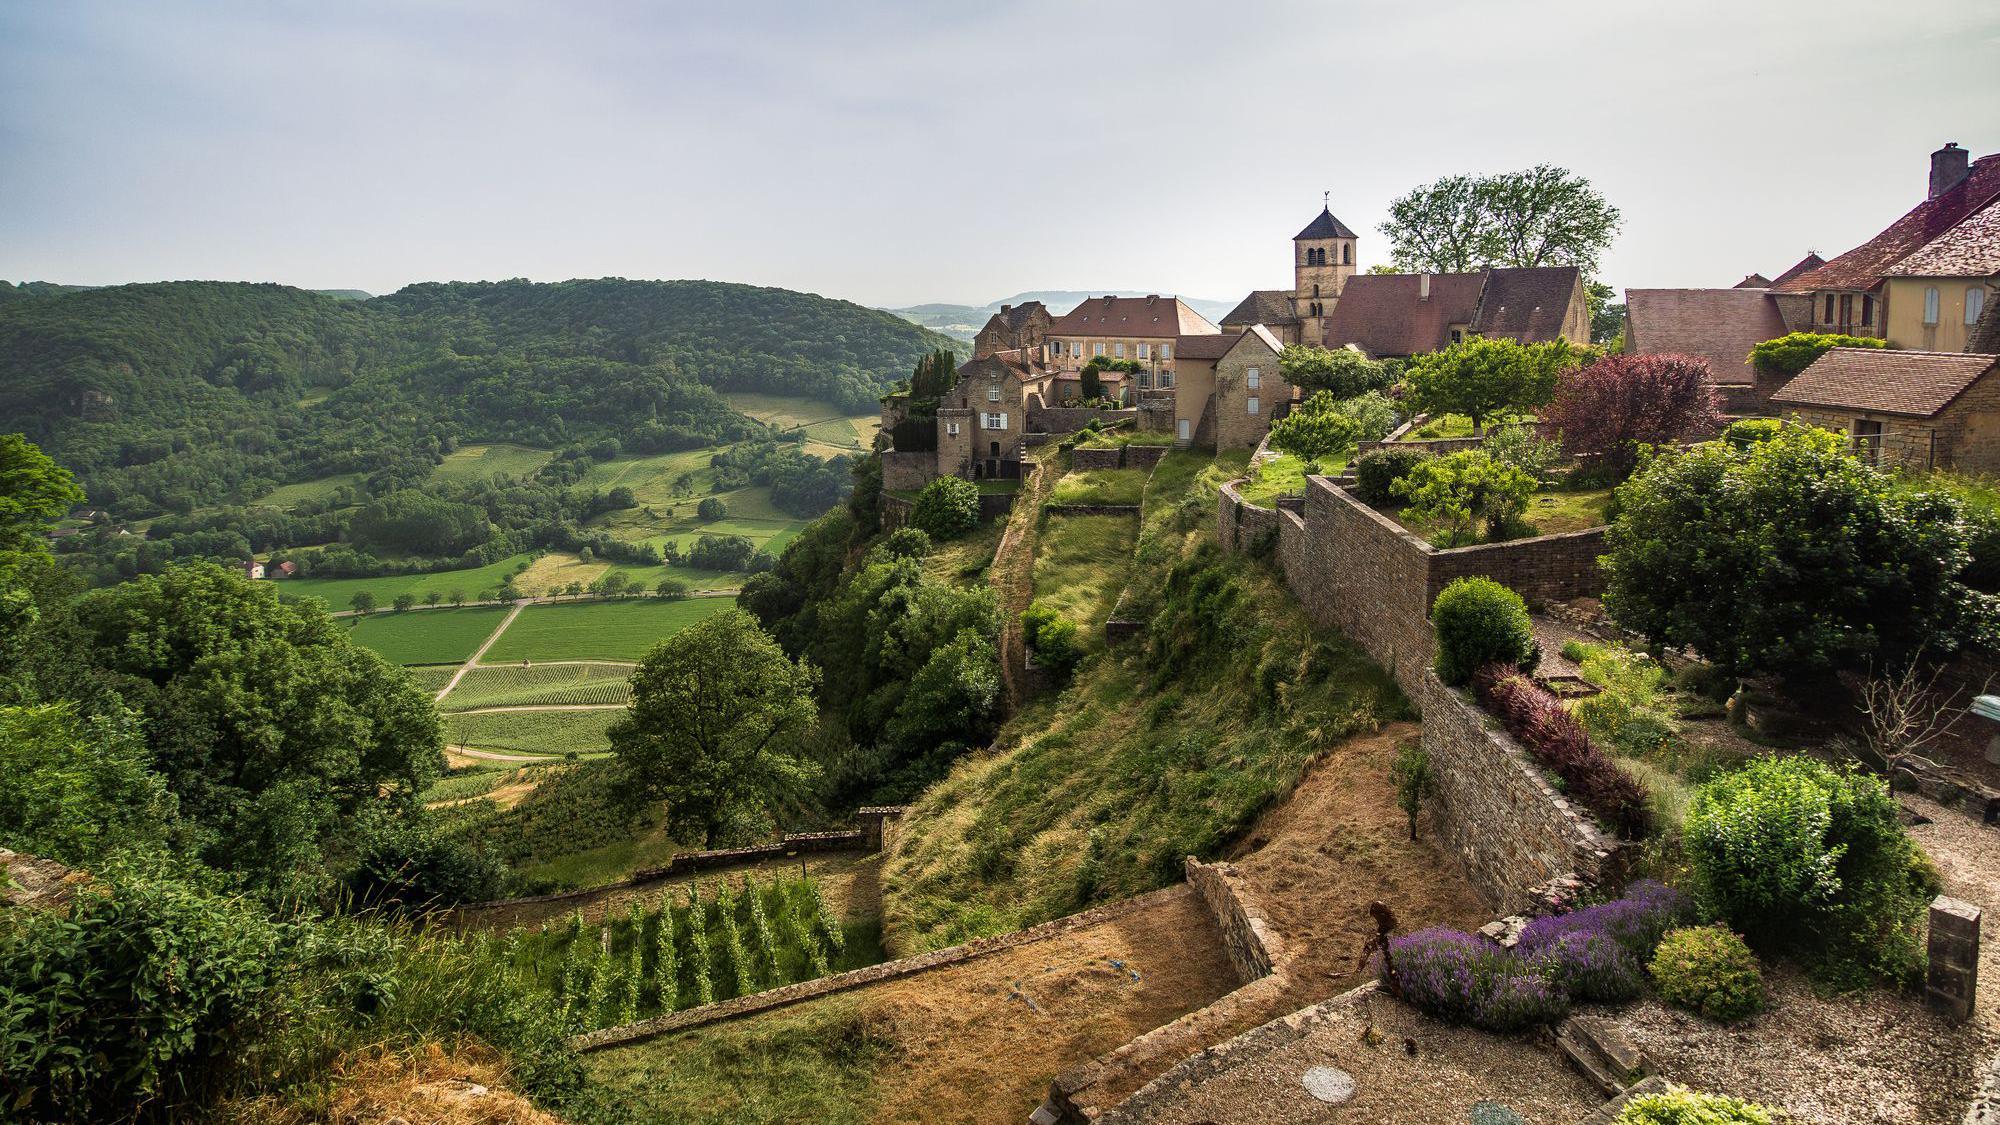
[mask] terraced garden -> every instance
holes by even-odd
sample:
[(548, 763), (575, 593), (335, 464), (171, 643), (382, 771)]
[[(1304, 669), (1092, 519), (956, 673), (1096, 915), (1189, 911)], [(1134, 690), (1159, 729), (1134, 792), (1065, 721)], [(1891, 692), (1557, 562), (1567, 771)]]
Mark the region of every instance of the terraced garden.
[(469, 670), (442, 704), (448, 710), (459, 711), (496, 707), (557, 706), (624, 704), (629, 700), (630, 667), (620, 664), (545, 664), (528, 666), (483, 664)]

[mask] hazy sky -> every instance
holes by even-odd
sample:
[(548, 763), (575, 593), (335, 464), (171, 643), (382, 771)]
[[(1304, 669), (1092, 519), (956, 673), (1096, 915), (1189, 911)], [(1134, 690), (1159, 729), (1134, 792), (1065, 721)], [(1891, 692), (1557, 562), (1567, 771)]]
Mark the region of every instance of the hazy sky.
[(185, 278), (248, 279), (387, 292), (415, 280), (701, 277), (792, 287), (874, 304), (990, 300), (1029, 288), (1133, 288), (1232, 300), (1250, 288), (1289, 286), (1289, 241), (1331, 190), (1333, 212), (1358, 231), (1364, 264), (1386, 256), (1376, 228), (1393, 196), (1440, 175), (1558, 163), (1590, 177), (1626, 216), (1604, 272), (1615, 286), (1729, 285), (1751, 270), (1779, 271), (1812, 247), (1831, 255), (1867, 237), (1923, 196), (1929, 151), (1952, 139), (1981, 155), (2000, 149), (2000, 4), (1990, 0), (1519, 0), (960, 3), (956, 0), (657, 3), (193, 3), (0, 0), (0, 278), (92, 283)]

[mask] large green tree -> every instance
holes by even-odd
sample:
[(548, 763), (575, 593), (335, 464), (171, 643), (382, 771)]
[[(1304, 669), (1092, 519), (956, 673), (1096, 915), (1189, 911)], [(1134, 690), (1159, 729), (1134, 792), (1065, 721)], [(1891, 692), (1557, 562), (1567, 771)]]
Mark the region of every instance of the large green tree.
[(1308, 472), (1318, 472), (1320, 462), (1354, 445), (1360, 432), (1360, 423), (1340, 409), (1331, 393), (1320, 390), (1270, 427), (1270, 442), (1272, 446), (1305, 462)]
[(790, 659), (747, 612), (732, 609), (682, 630), (648, 652), (633, 676), (630, 711), (609, 729), (612, 748), (633, 779), (648, 795), (666, 799), (676, 834), (707, 844), (718, 842), (733, 824), (758, 823), (774, 808), (804, 796), (817, 768), (799, 753), (800, 741), (814, 726), (816, 671), (804, 661)]
[(1900, 489), (1893, 478), (1849, 455), (1841, 434), (1789, 425), (1771, 439), (1741, 447), (1722, 441), (1656, 454), (1616, 493), (1621, 513), (1608, 532), (1606, 606), (1620, 622), (1669, 647), (1687, 646), (1734, 675), (1776, 674), (1803, 686), (1823, 685), (1831, 672), (1868, 666), (1896, 667), (1920, 652), (1941, 657), (1994, 634), (1995, 599), (1969, 590), (1958, 578), (1970, 560), (1968, 523), (1957, 501), (1942, 493)]
[(1527, 346), (1505, 338), (1474, 338), (1413, 359), (1406, 371), (1406, 406), (1420, 412), (1461, 414), (1471, 419), (1477, 432), (1487, 418), (1501, 414), (1529, 412), (1551, 401), (1560, 374), (1581, 364), (1582, 354), (1562, 340)]
[(1394, 382), (1395, 372), (1390, 365), (1369, 359), (1359, 351), (1349, 348), (1330, 349), (1311, 345), (1285, 345), (1280, 355), (1279, 368), (1286, 381), (1309, 394), (1315, 391), (1327, 391), (1337, 400), (1349, 399), (1367, 392), (1387, 390)]
[(1450, 175), (1391, 201), (1389, 218), (1379, 228), (1390, 238), (1393, 263), (1405, 271), (1460, 272), (1492, 266), (1524, 267), (1577, 266), (1587, 278), (1596, 276), (1600, 257), (1621, 225), (1620, 213), (1584, 177), (1547, 163), (1520, 171), (1483, 176)]
[(43, 550), (43, 537), (54, 522), (85, 497), (73, 477), (20, 434), (0, 434), (0, 551)]

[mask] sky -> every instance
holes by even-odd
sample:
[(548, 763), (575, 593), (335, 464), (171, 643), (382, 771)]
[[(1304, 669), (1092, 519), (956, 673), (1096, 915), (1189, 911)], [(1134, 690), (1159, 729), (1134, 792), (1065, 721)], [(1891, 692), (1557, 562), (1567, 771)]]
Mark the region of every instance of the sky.
[(1728, 286), (1753, 270), (1775, 275), (1811, 249), (1831, 256), (1867, 238), (1924, 197), (1929, 152), (1952, 140), (1980, 155), (2000, 150), (2000, 2), (1979, 0), (1678, 0), (1670, 5), (1591, 0), (1285, 0), (746, 2), (244, 2), (0, 0), (0, 278), (93, 284), (203, 277), (388, 292), (414, 281), (576, 277), (705, 278), (794, 288), (885, 307), (936, 301), (978, 304), (1031, 289), (1137, 290), (1223, 299), (1290, 284), (1290, 240), (1331, 192), (1332, 211), (1357, 232), (1363, 265), (1387, 258), (1378, 226), (1393, 198), (1440, 176), (1557, 164), (1588, 177), (1624, 215), (1602, 273), (1616, 287)]

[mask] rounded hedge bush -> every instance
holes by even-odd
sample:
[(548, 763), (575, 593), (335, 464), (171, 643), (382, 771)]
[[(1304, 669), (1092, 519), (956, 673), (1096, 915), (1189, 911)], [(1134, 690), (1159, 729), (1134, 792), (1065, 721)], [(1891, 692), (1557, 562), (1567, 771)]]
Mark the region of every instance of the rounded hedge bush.
[(1414, 449), (1400, 449), (1391, 447), (1372, 450), (1360, 456), (1354, 464), (1355, 478), (1354, 492), (1361, 500), (1372, 505), (1378, 505), (1390, 502), (1393, 498), (1392, 486), (1430, 454)]
[(979, 522), (980, 501), (978, 486), (959, 477), (946, 476), (932, 481), (920, 492), (912, 507), (911, 524), (937, 541), (952, 539), (976, 528)]
[(1722, 1095), (1697, 1093), (1678, 1086), (1664, 1093), (1641, 1095), (1630, 1100), (1617, 1117), (1614, 1125), (1772, 1125), (1777, 1117), (1767, 1107)]
[(894, 531), (883, 540), (883, 547), (892, 557), (922, 559), (930, 553), (932, 545), (930, 536), (922, 529), (915, 527), (903, 527)]
[(1758, 962), (1744, 940), (1719, 925), (1675, 929), (1663, 937), (1648, 968), (1655, 985), (1663, 999), (1674, 1005), (1717, 1022), (1736, 1022), (1758, 1012), (1763, 1007), (1763, 988)]
[(1459, 686), (1468, 682), (1479, 668), (1494, 663), (1531, 670), (1539, 656), (1525, 602), (1513, 590), (1487, 577), (1468, 577), (1454, 580), (1441, 591), (1433, 605), (1431, 618), (1436, 638), (1435, 670), (1446, 683)]

